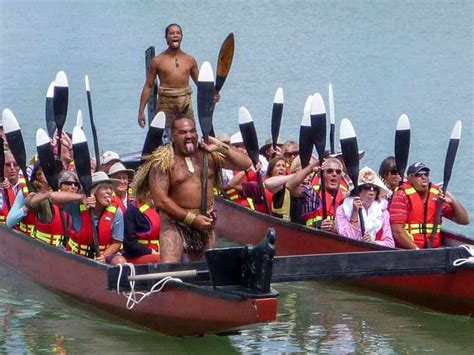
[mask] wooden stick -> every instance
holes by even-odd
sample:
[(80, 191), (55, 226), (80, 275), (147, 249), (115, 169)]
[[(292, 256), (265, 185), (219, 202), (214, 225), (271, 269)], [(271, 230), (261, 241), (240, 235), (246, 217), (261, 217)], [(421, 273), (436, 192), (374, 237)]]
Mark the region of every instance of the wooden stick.
[(196, 277), (198, 272), (198, 271), (194, 269), (195, 270), (184, 270), (178, 271), (164, 272), (156, 273), (144, 274), (132, 276), (128, 276), (128, 281), (154, 280), (161, 279), (168, 277), (177, 277), (175, 278), (184, 277)]

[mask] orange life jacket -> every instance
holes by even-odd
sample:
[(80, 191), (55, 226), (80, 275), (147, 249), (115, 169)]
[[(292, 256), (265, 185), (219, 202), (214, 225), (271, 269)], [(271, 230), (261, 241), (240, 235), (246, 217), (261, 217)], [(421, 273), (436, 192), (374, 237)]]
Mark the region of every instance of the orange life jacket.
[(6, 223), (6, 219), (11, 207), (15, 201), (16, 195), (14, 190), (13, 187), (9, 187), (9, 188), (5, 190), (4, 188), (3, 193), (3, 205), (1, 209), (0, 210), (0, 225), (5, 225)]
[[(437, 205), (440, 192), (439, 188), (435, 185), (431, 183), (429, 190), (429, 194), (425, 204), (422, 199), (422, 198), (413, 187), (412, 185), (405, 183), (400, 187), (409, 199), (411, 204), (411, 209), (409, 213), (407, 221), (404, 227), (414, 242), (420, 248), (427, 248), (431, 235), (433, 229)], [(435, 248), (441, 246), (441, 219), (434, 237), (433, 246)]]
[[(252, 198), (248, 198), (243, 196), (239, 191), (233, 188), (229, 188), (224, 191), (226, 196), (232, 201), (250, 209), (255, 210), (255, 204)], [(247, 172), (244, 177), (241, 179), (241, 183), (244, 183), (250, 181), (256, 181), (254, 180), (249, 180), (249, 175)], [(234, 171), (234, 174), (238, 173), (240, 171)], [(255, 172), (254, 175), (256, 176)]]
[[(15, 227), (16, 230), (20, 231), (29, 236), (34, 237), (34, 230), (36, 222), (36, 214), (34, 211), (28, 210), (27, 214), (22, 219)], [(18, 193), (22, 192), (25, 200), (29, 194), (29, 190), (27, 186), (26, 181), (23, 177), (19, 177), (19, 186)]]
[(143, 232), (137, 233), (137, 239), (138, 243), (146, 246), (158, 252), (159, 252), (160, 248), (159, 242), (160, 226), (160, 216), (158, 212), (152, 207), (145, 203), (137, 203), (136, 206), (139, 211), (145, 216), (150, 228), (147, 232)]
[(63, 224), (61, 218), (61, 212), (58, 206), (51, 204), (52, 207), (53, 217), (50, 223), (41, 222), (39, 218), (36, 218), (36, 224), (34, 232), (34, 237), (42, 241), (42, 242), (56, 246), (61, 244), (64, 233), (64, 229)]

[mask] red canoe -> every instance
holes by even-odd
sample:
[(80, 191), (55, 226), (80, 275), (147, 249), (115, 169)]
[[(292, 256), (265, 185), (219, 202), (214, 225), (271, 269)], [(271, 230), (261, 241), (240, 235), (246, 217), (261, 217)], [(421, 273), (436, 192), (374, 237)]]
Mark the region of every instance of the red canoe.
[[(275, 229), (277, 235), (276, 246), (276, 255), (284, 256), (295, 255), (319, 254), (380, 250), (386, 250), (390, 248), (369, 243), (357, 241), (329, 233), (288, 222), (261, 213), (255, 212), (222, 198), (216, 198), (216, 207), (219, 217), (217, 223), (218, 234), (223, 236), (227, 239), (243, 244), (255, 244), (260, 241), (254, 236), (263, 235), (270, 226)], [(474, 316), (474, 266), (461, 269), (453, 273), (443, 274), (400, 276), (382, 276), (361, 278), (349, 281), (362, 287), (388, 295), (392, 297), (443, 312), (470, 316)], [(471, 239), (449, 232), (443, 232), (445, 246), (458, 246), (462, 244), (474, 244)]]
[(59, 248), (52, 247), (22, 234), (0, 227), (0, 262), (44, 285), (117, 316), (168, 335), (182, 336), (221, 332), (237, 328), (248, 324), (272, 321), (276, 319), (277, 307), (277, 295), (274, 291), (261, 297), (247, 297), (241, 294), (233, 294), (212, 289), (212, 287), (186, 282), (169, 282), (161, 292), (152, 294), (129, 311), (126, 307), (126, 298), (114, 292), (107, 291), (107, 273), (112, 267), (64, 251)]

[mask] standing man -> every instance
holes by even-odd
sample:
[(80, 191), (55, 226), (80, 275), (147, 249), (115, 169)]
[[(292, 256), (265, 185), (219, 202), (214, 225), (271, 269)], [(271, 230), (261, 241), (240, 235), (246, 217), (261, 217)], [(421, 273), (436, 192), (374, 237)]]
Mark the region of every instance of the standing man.
[[(407, 183), (402, 185), (399, 190), (394, 193), (390, 207), (390, 217), (393, 236), (397, 246), (408, 249), (414, 249), (427, 248), (433, 228), (438, 200), (440, 198), (444, 199), (442, 210), (442, 216), (454, 221), (459, 224), (465, 225), (469, 224), (469, 217), (465, 209), (457, 199), (447, 191), (443, 197), (440, 190), (435, 184), (431, 183), (429, 178), (430, 170), (425, 164), (418, 162), (411, 165), (407, 171), (408, 178)], [(439, 225), (434, 237), (433, 247), (437, 247), (441, 246), (441, 221), (439, 221)]]
[[(149, 191), (161, 218), (160, 244), (161, 262), (168, 263), (197, 260), (202, 258), (204, 250), (214, 247), (215, 211), (213, 211), (213, 188), (221, 183), (221, 168), (236, 170), (246, 170), (252, 165), (251, 160), (248, 156), (234, 148), (222, 143), (214, 137), (209, 137), (209, 144), (201, 143), (198, 148), (198, 138), (194, 121), (184, 116), (178, 116), (172, 121), (171, 130), (171, 144), (159, 147), (142, 166), (136, 174), (133, 189), (137, 195), (146, 195)], [(207, 205), (208, 213), (203, 215), (200, 211), (201, 199), (201, 177), (203, 154), (208, 154), (207, 195)]]
[(153, 88), (155, 78), (158, 76), (159, 82), (158, 97), (159, 99), (157, 111), (163, 111), (166, 115), (166, 125), (168, 133), (172, 118), (178, 112), (193, 120), (194, 116), (191, 97), (192, 91), (188, 81), (190, 77), (197, 86), (199, 71), (195, 58), (187, 54), (181, 50), (181, 45), (183, 34), (180, 25), (174, 23), (167, 26), (165, 32), (165, 36), (168, 48), (153, 58), (150, 65), (141, 95), (138, 116), (138, 123), (142, 129), (145, 125), (145, 117), (144, 110)]

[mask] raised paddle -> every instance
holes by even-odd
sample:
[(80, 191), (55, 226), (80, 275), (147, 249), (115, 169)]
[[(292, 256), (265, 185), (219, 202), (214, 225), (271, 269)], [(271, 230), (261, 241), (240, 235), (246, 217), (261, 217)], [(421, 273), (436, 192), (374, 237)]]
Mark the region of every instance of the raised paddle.
[(161, 111), (156, 114), (151, 123), (148, 130), (144, 143), (142, 150), (142, 158), (149, 155), (154, 152), (154, 150), (163, 144), (163, 134), (165, 129), (166, 117), (164, 112)]
[(329, 105), (330, 127), (330, 150), (331, 154), (335, 154), (335, 112), (334, 99), (333, 88), (331, 83), (329, 83), (328, 96)]
[[(357, 186), (359, 171), (359, 155), (357, 139), (356, 134), (351, 122), (346, 118), (341, 121), (340, 132), (340, 137), (341, 149), (343, 156), (344, 162), (346, 166), (349, 176), (355, 188), (352, 191), (352, 195), (357, 196), (358, 192)], [(358, 212), (359, 217), (359, 221), (361, 230), (363, 236), (365, 232), (365, 226), (362, 211), (360, 208)]]
[(96, 170), (98, 171), (100, 167), (100, 151), (99, 147), (97, 131), (93, 116), (91, 94), (88, 75), (85, 75), (85, 84), (87, 96), (88, 107), (91, 127), (93, 138), (94, 146), (94, 150), (97, 168)]
[[(156, 78), (155, 78), (153, 86), (147, 104), (148, 123), (151, 124), (152, 118), (154, 117), (157, 107), (157, 98), (158, 88)], [(146, 69), (145, 76), (147, 76), (151, 63), (155, 56), (155, 46), (150, 46), (145, 52), (145, 67)]]
[(58, 175), (61, 170), (61, 167), (58, 168), (58, 161), (55, 159), (52, 146), (51, 147), (50, 139), (46, 131), (42, 129), (38, 129), (36, 133), (36, 145), (38, 156), (39, 162), (48, 183), (53, 190), (56, 191), (58, 190)]
[(281, 87), (276, 90), (272, 111), (271, 129), (272, 145), (274, 150), (276, 149), (280, 130), (282, 115), (283, 111), (284, 97), (283, 89)]
[(49, 137), (51, 137), (52, 138), (56, 129), (56, 125), (54, 117), (54, 109), (53, 105), (54, 89), (55, 83), (53, 82), (55, 81), (51, 82), (48, 88), (46, 96), (45, 109), (45, 117), (46, 125)]
[(76, 118), (76, 125), (74, 126), (81, 127), (79, 128), (83, 129), (83, 120), (82, 111), (80, 110), (78, 110)]
[[(91, 196), (92, 180), (91, 176), (90, 159), (89, 151), (86, 138), (83, 130), (78, 127), (74, 127), (72, 136), (73, 152), (75, 159), (75, 166), (77, 175), (86, 196)], [(99, 238), (95, 225), (91, 222), (91, 231), (93, 235), (94, 252), (96, 257), (100, 257)], [(89, 209), (90, 220), (94, 222), (94, 213), (93, 209)]]
[[(208, 138), (212, 128), (212, 120), (214, 105), (214, 77), (211, 65), (206, 61), (201, 66), (198, 78), (197, 102), (198, 106), (198, 116), (204, 142), (208, 144)], [(207, 213), (208, 175), (208, 156), (207, 152), (203, 152), (201, 182), (202, 189), (201, 192), (201, 214), (206, 215)]]
[[(324, 157), (326, 142), (326, 111), (323, 99), (319, 93), (315, 93), (312, 100), (310, 114), (311, 122), (312, 138), (318, 154), (320, 167), (322, 167)], [(327, 208), (325, 188), (325, 182), (323, 170), (321, 170), (320, 187), (320, 192), (322, 204), (322, 217), (324, 221), (327, 217)]]
[(5, 179), (4, 169), (5, 163), (5, 162), (4, 141), (2, 136), (0, 134), (0, 183), (3, 183)]
[(259, 147), (258, 140), (254, 123), (252, 118), (249, 112), (244, 106), (239, 109), (239, 126), (244, 144), (250, 158), (256, 170), (257, 178), (265, 208), (268, 214), (271, 214), (270, 206), (266, 196), (265, 190), (261, 174), (257, 166), (259, 162)]
[(399, 118), (397, 123), (395, 137), (395, 146), (394, 150), (395, 154), (395, 160), (397, 168), (403, 183), (404, 179), (405, 172), (408, 161), (409, 152), (410, 146), (410, 124), (408, 116), (406, 114), (402, 114)]
[(217, 66), (216, 78), (215, 85), (215, 91), (220, 92), (230, 70), (232, 64), (234, 52), (234, 34), (230, 33), (226, 38), (221, 46), (218, 57)]
[(68, 105), (68, 95), (69, 97), (68, 80), (66, 74), (62, 71), (57, 73), (54, 84), (53, 111), (54, 109), (54, 120), (57, 128), (58, 136), (58, 160), (62, 159), (61, 158), (61, 154), (62, 134), (64, 125), (66, 120)]
[[(444, 194), (447, 192), (448, 185), (451, 178), (452, 171), (458, 148), (461, 136), (462, 128), (462, 123), (459, 119), (453, 128), (451, 135), (445, 160), (443, 180), (442, 190)], [(434, 223), (429, 242), (428, 246), (430, 249), (433, 245), (435, 235), (439, 225), (440, 225), (442, 208), (444, 202), (444, 198), (438, 198)]]
[(300, 128), (299, 136), (300, 158), (302, 168), (305, 168), (309, 163), (311, 158), (313, 147), (312, 131), (311, 127), (310, 110), (313, 97), (312, 95), (307, 98), (305, 103), (303, 116), (301, 121)]
[(27, 186), (29, 191), (31, 190), (26, 167), (26, 154), (24, 142), (19, 124), (13, 113), (10, 109), (7, 108), (3, 110), (3, 126), (5, 135), (10, 149), (14, 157), (16, 162), (20, 168), (23, 174)]

